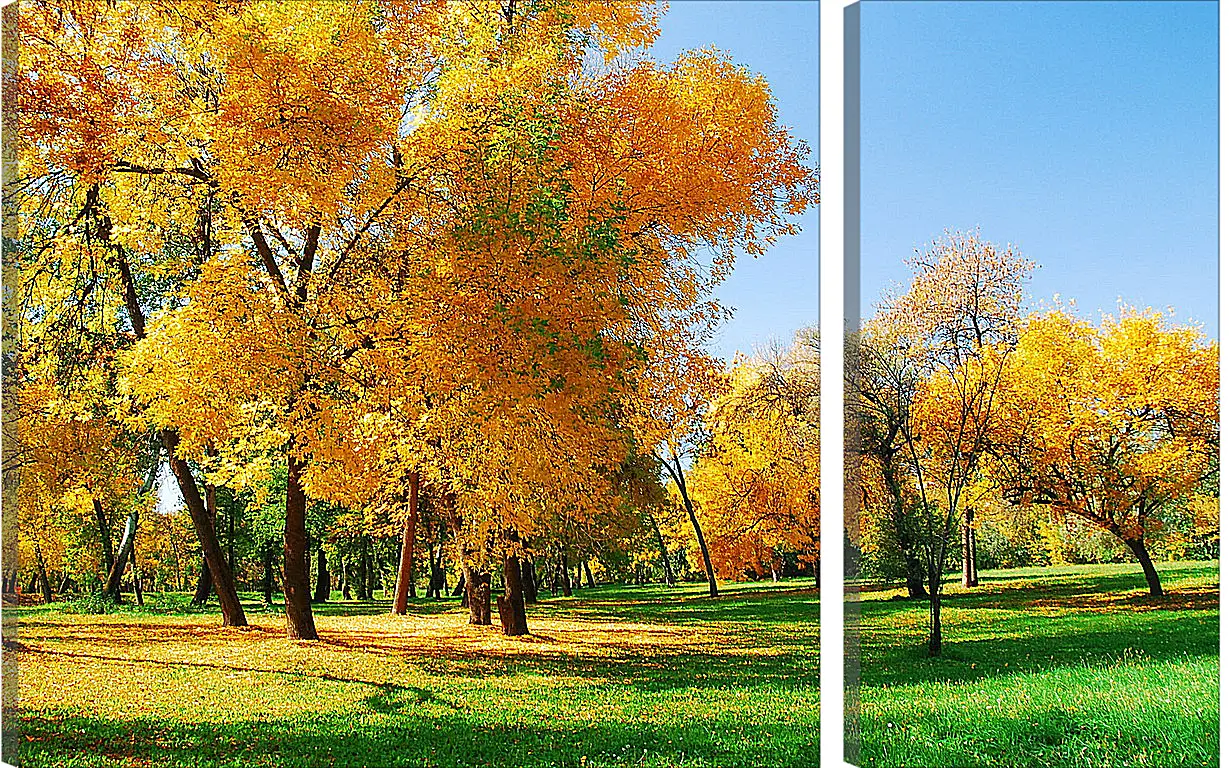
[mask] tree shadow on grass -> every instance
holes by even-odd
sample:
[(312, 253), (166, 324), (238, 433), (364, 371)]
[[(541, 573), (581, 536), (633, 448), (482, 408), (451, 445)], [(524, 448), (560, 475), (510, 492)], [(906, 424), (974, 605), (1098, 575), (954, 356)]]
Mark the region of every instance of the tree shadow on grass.
[[(1107, 613), (1072, 613), (1056, 616), (1015, 616), (996, 623), (992, 620), (969, 620), (971, 627), (996, 636), (958, 639), (963, 627), (949, 616), (942, 657), (932, 659), (925, 656), (925, 604), (903, 608), (897, 602), (893, 611), (880, 611), (878, 616), (862, 616), (884, 622), (898, 619), (891, 631), (893, 639), (900, 641), (899, 618), (890, 615), (912, 610), (917, 613), (909, 623), (918, 627), (908, 645), (890, 645), (880, 640), (886, 631), (870, 624), (864, 628), (861, 649), (861, 684), (870, 686), (919, 684), (934, 682), (967, 682), (993, 677), (1067, 666), (1113, 663), (1131, 655), (1161, 660), (1178, 660), (1194, 656), (1215, 656), (1219, 648), (1218, 621), (1215, 613), (1176, 610), (1118, 611)], [(944, 602), (949, 608), (968, 607), (957, 598)]]

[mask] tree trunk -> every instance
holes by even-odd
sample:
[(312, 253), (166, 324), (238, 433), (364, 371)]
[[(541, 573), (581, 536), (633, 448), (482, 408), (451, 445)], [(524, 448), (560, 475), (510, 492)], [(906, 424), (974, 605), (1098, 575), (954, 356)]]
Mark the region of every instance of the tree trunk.
[(473, 625), (491, 625), (491, 608), (490, 604), (491, 586), (491, 574), (479, 572), (466, 565), (465, 569), (466, 599), (469, 611), (469, 623)]
[(583, 559), (579, 559), (578, 555), (578, 561), (576, 565), (577, 571), (576, 569), (575, 589), (581, 589), (583, 582), (583, 570), (582, 572)]
[(702, 559), (709, 585), (709, 597), (717, 597), (718, 591), (715, 576), (708, 547), (689, 495), (680, 460), (677, 455), (673, 455), (672, 459), (675, 471), (672, 475), (681, 496), (701, 549)]
[(418, 512), (419, 473), (411, 472), (409, 478), (409, 483), (407, 503), (407, 516), (403, 526), (403, 535), (400, 553), (398, 573), (392, 609), (392, 614), (403, 615), (407, 613), (409, 596), (413, 577), (413, 562)]
[(571, 597), (572, 593), (567, 553), (565, 548), (561, 548), (560, 561), (560, 565), (562, 573), (562, 584), (564, 596)]
[(330, 576), (327, 565), (327, 560), (326, 555), (322, 546), (318, 546), (317, 550), (316, 565), (316, 574), (315, 589), (312, 598), (312, 602), (320, 603), (327, 602), (330, 594)]
[(975, 532), (972, 525), (973, 519), (973, 510), (966, 510), (962, 534), (962, 583), (965, 588), (970, 588), (978, 586), (978, 581), (975, 558)]
[(135, 532), (134, 538), (130, 547), (135, 598), (139, 607), (144, 607), (142, 583), (141, 584), (142, 575), (141, 571), (135, 550)]
[[(180, 439), (177, 431), (163, 428), (159, 435), (201, 545), (204, 558), (209, 566), (221, 606), (224, 626), (247, 626), (247, 621), (235, 589), (232, 574), (222, 561), (222, 556), (213, 528), (213, 523), (207, 512), (194, 477), (187, 462), (174, 454)], [(145, 337), (145, 319), (133, 277), (122, 247), (111, 243), (115, 264), (119, 273), (126, 309), (134, 334), (138, 340)], [(110, 233), (110, 220), (104, 214), (99, 229)]]
[(45, 605), (53, 602), (53, 595), (45, 564), (45, 561), (39, 544), (36, 537), (34, 541), (36, 558), (37, 578), (41, 586)]
[(466, 588), (467, 580), (466, 575), (467, 569), (463, 567), (461, 575), (451, 594), (454, 598), (458, 596), (462, 597), (462, 607), (467, 606), (467, 595)]
[(520, 560), (521, 568), (521, 577), (522, 589), (526, 603), (536, 603), (538, 596), (538, 586), (532, 557), (526, 557)]
[(819, 557), (816, 557), (813, 567), (815, 586), (817, 593), (820, 591), (821, 582), (820, 569), (820, 562)]
[(588, 587), (593, 588), (597, 586), (593, 575), (589, 565), (588, 560), (584, 560), (584, 571)]
[(520, 636), (529, 634), (527, 620), (520, 559), (516, 556), (508, 555), (504, 559), (503, 571), (504, 581), (504, 594), (498, 597), (497, 602), (503, 633), (507, 636)]
[(222, 611), (224, 626), (247, 626), (248, 624), (236, 591), (232, 574), (225, 562), (213, 529), (213, 524), (187, 462), (174, 454), (179, 442), (178, 432), (167, 429), (160, 432), (172, 471), (176, 478), (202, 548), (203, 557), (208, 566), (213, 587), (218, 596)]
[(366, 535), (361, 535), (359, 545), (359, 552), (355, 583), (357, 598), (360, 600), (370, 600), (370, 595), (367, 589), (367, 554), (369, 545), (368, 540)]
[(674, 576), (669, 559), (669, 554), (658, 524), (654, 516), (650, 512), (649, 517), (662, 560), (665, 582), (666, 586), (673, 586), (675, 582)]
[(266, 542), (263, 548), (263, 576), (262, 581), (263, 601), (264, 605), (268, 606), (272, 605), (272, 601), (273, 583), (274, 577), (273, 573), (275, 557), (272, 543)]
[(350, 582), (349, 577), (350, 569), (344, 557), (339, 557), (341, 568), (341, 589), (343, 600), (352, 600), (352, 595), (350, 588)]
[(1132, 538), (1124, 539), (1124, 543), (1136, 557), (1143, 569), (1151, 597), (1156, 597), (1164, 596), (1158, 574), (1147, 550), (1142, 538)]
[(108, 575), (112, 572), (114, 564), (114, 554), (110, 526), (99, 499), (95, 497), (92, 502), (100, 534), (104, 569)]
[(930, 631), (928, 643), (928, 657), (937, 657), (941, 655), (942, 643), (941, 618), (940, 592), (938, 580), (932, 577), (930, 587)]
[(195, 606), (204, 606), (207, 602), (209, 595), (212, 590), (213, 586), (211, 574), (206, 560), (202, 558), (198, 580), (194, 595), (192, 599), (191, 604)]
[(120, 547), (104, 588), (104, 594), (116, 602), (120, 602), (120, 582), (131, 556), (135, 568), (135, 559), (134, 555), (135, 537), (138, 526), (138, 510), (134, 507), (126, 519), (124, 531), (121, 540)]
[(925, 579), (921, 563), (917, 556), (911, 553), (905, 553), (906, 586), (909, 597), (914, 599), (927, 597), (927, 590), (925, 584)]
[(288, 638), (292, 639), (313, 640), (318, 639), (311, 607), (307, 561), (306, 500), (300, 479), (303, 463), (292, 456), (288, 456), (287, 490), (283, 556), (285, 605)]

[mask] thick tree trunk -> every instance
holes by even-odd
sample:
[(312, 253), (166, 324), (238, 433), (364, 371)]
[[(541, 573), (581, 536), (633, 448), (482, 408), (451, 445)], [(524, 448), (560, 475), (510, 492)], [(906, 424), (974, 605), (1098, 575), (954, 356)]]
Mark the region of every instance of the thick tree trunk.
[(300, 478), (304, 463), (288, 455), (287, 492), (283, 555), (285, 605), (288, 636), (292, 639), (313, 640), (318, 639), (310, 602), (310, 591), (307, 564), (306, 500)]
[(100, 533), (104, 570), (109, 575), (113, 569), (114, 563), (114, 555), (109, 522), (99, 499), (94, 497), (92, 503)]
[(504, 558), (503, 572), (504, 580), (504, 594), (498, 597), (497, 602), (503, 633), (507, 636), (520, 636), (529, 634), (527, 623), (525, 600), (521, 572), (520, 558), (509, 555)]
[(491, 588), (491, 574), (483, 573), (466, 566), (465, 570), (466, 600), (469, 611), (469, 623), (473, 625), (492, 625), (490, 604)]
[(562, 573), (562, 585), (564, 596), (568, 597), (572, 597), (572, 590), (569, 571), (569, 566), (566, 548), (561, 548), (560, 561), (560, 566)]
[(666, 546), (658, 524), (654, 516), (649, 513), (649, 517), (661, 557), (664, 573), (665, 584), (668, 586), (673, 586), (675, 582), (674, 576), (670, 562), (668, 551)]
[(211, 573), (206, 560), (202, 558), (197, 584), (191, 604), (195, 606), (204, 606), (207, 602), (213, 587)]
[(161, 436), (172, 471), (175, 476), (201, 545), (204, 559), (208, 566), (213, 587), (218, 596), (222, 611), (224, 626), (247, 626), (247, 621), (236, 591), (232, 574), (225, 562), (214, 532), (213, 524), (187, 462), (174, 454), (179, 442), (178, 434), (172, 430), (161, 430)]
[(1158, 574), (1144, 543), (1141, 538), (1123, 539), (1126, 545), (1136, 557), (1143, 569), (1151, 597), (1163, 597), (1163, 592)]
[(318, 546), (316, 560), (316, 572), (315, 589), (312, 598), (312, 602), (319, 603), (327, 602), (330, 594), (331, 588), (330, 575), (328, 570), (326, 555), (322, 546)]
[(532, 557), (526, 557), (521, 560), (521, 579), (525, 602), (528, 603), (536, 603), (538, 598), (538, 586)]
[(413, 578), (413, 562), (418, 512), (419, 472), (410, 473), (407, 503), (407, 516), (403, 526), (403, 535), (400, 553), (398, 573), (392, 609), (392, 614), (405, 615), (408, 608), (408, 599)]

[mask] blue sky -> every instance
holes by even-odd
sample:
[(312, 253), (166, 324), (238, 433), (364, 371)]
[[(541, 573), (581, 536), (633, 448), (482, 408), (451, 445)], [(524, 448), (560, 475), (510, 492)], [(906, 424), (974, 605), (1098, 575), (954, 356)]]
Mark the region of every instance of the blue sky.
[[(813, 164), (818, 165), (819, 100), (818, 65), (819, 3), (815, 0), (741, 0), (737, 1), (673, 0), (661, 20), (661, 35), (650, 53), (661, 62), (671, 62), (684, 50), (713, 46), (727, 52), (735, 62), (765, 76), (778, 103), (780, 121), (811, 147)], [(801, 234), (782, 242), (760, 258), (742, 257), (717, 295), (724, 305), (735, 308), (734, 318), (725, 324), (709, 348), (716, 354), (727, 359), (736, 351), (751, 352), (755, 347), (773, 338), (788, 344), (797, 328), (818, 323), (819, 260), (819, 209), (812, 208), (798, 220), (803, 229)]]
[(1214, 337), (1217, 313), (1217, 10), (1214, 2), (909, 2), (868, 0), (861, 5), (862, 308), (865, 315), (886, 285), (909, 279), (901, 260), (948, 229), (980, 228), (984, 240), (1012, 244), (1039, 265), (1028, 291), (1034, 300), (1076, 299), (1081, 314), (1096, 319), (1122, 299), (1137, 306), (1174, 307), (1176, 320), (1194, 319)]

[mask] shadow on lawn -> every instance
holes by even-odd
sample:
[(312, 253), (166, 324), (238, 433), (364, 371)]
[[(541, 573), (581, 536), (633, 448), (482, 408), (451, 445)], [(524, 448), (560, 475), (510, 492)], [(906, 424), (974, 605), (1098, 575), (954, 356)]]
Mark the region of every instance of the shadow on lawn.
[[(349, 714), (207, 724), (183, 724), (147, 718), (121, 721), (56, 714), (22, 717), (19, 758), (23, 766), (56, 765), (75, 757), (84, 765), (137, 764), (208, 766), (396, 766), (489, 766), (493, 768), (574, 765), (618, 757), (625, 764), (798, 766), (818, 764), (818, 736), (779, 739), (777, 731), (792, 728), (781, 722), (744, 723), (716, 730), (704, 720), (672, 727), (653, 723), (608, 721), (600, 724), (583, 724), (540, 717), (520, 723), (480, 723), (470, 720), (467, 713), (403, 712), (404, 705), (387, 700), (373, 709), (397, 714), (372, 721)], [(98, 762), (86, 762), (88, 755), (99, 755)]]
[[(962, 682), (1065, 666), (1113, 663), (1131, 655), (1159, 660), (1176, 660), (1191, 656), (1215, 656), (1218, 651), (1218, 618), (1214, 612), (1184, 609), (1179, 595), (1172, 606), (1129, 608), (1129, 603), (1104, 611), (1072, 611), (1058, 616), (1024, 612), (1010, 617), (978, 616), (979, 610), (1012, 607), (1012, 600), (993, 600), (979, 594), (957, 594), (945, 598), (946, 632), (942, 658), (925, 658), (926, 602), (879, 601), (862, 604), (863, 631), (860, 681), (865, 685), (904, 685), (943, 681)], [(1038, 590), (1023, 590), (1014, 607), (1036, 607)], [(915, 641), (905, 645), (887, 645), (878, 639), (887, 632), (897, 643), (903, 634)], [(959, 640), (961, 632), (983, 631), (995, 637)], [(912, 630), (902, 634), (900, 626), (908, 624)], [(1072, 591), (1072, 600), (1084, 593)]]

